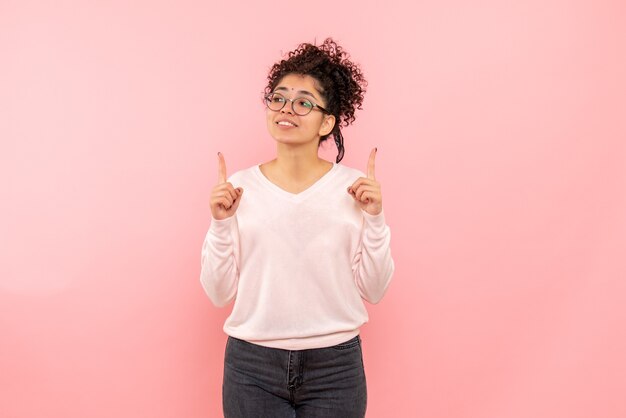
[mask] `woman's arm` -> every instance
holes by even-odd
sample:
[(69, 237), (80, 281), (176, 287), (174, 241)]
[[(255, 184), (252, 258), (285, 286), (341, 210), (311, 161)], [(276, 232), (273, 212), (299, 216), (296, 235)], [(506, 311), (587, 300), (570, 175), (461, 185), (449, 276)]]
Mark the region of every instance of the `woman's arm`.
[(205, 291), (215, 306), (220, 307), (224, 306), (236, 296), (239, 273), (239, 249), (237, 217), (234, 215), (221, 220), (211, 218), (211, 223), (202, 247), (201, 258), (201, 269), (200, 280)]
[(362, 211), (363, 218), (363, 228), (356, 254), (353, 260), (352, 267), (355, 281), (361, 297), (374, 304), (378, 303), (382, 298), (389, 284), (394, 271), (394, 263), (391, 255), (390, 244), (391, 232), (385, 221), (382, 203), (381, 184), (375, 179), (375, 159), (378, 148), (372, 148), (368, 161), (367, 175), (362, 174), (347, 190)]
[(363, 211), (364, 221), (362, 235), (352, 265), (354, 279), (359, 290), (361, 297), (371, 303), (376, 304), (382, 299), (391, 280), (395, 267), (391, 256), (390, 241), (391, 236), (390, 228), (385, 224), (384, 211), (375, 216)]

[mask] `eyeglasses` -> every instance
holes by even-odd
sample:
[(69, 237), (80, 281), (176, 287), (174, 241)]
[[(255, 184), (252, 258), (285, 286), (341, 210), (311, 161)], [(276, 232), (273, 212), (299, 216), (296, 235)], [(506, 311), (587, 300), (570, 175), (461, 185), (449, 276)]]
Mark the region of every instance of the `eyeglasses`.
[(272, 92), (264, 96), (264, 102), (269, 109), (275, 111), (280, 111), (289, 100), (291, 102), (292, 108), (295, 114), (300, 116), (304, 116), (310, 113), (314, 108), (318, 108), (321, 111), (330, 114), (326, 109), (304, 98), (289, 99), (279, 93)]

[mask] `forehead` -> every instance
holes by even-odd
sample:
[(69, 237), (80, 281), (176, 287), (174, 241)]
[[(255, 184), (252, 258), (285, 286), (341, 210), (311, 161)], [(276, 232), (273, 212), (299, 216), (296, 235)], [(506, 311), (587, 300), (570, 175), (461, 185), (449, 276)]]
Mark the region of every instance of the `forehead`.
[(313, 96), (317, 98), (321, 96), (320, 91), (318, 88), (318, 81), (314, 78), (308, 75), (294, 74), (288, 74), (282, 78), (276, 86), (274, 90), (280, 88), (285, 91), (292, 93), (303, 90), (312, 93)]

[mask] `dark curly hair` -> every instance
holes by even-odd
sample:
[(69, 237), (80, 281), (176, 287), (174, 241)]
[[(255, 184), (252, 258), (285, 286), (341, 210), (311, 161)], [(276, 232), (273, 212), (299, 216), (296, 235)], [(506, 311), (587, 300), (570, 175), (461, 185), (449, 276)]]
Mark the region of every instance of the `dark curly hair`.
[(318, 146), (332, 133), (338, 150), (336, 162), (340, 162), (344, 155), (344, 149), (343, 138), (340, 130), (341, 126), (349, 126), (355, 119), (354, 113), (356, 109), (362, 109), (362, 103), (367, 83), (358, 65), (349, 60), (349, 56), (330, 36), (319, 46), (308, 43), (302, 43), (294, 50), (288, 53), (287, 59), (282, 60), (271, 67), (268, 77), (268, 84), (265, 89), (265, 94), (271, 93), (284, 76), (292, 73), (311, 76), (317, 80), (320, 92), (326, 103), (325, 107), (336, 119), (333, 129), (330, 133), (321, 137)]

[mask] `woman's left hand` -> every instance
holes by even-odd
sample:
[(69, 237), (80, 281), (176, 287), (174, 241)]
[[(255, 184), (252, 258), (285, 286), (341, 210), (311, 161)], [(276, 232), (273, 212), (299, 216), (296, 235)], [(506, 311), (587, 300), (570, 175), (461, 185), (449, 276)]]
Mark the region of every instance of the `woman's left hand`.
[(361, 209), (372, 215), (379, 215), (382, 211), (382, 196), (380, 183), (376, 181), (374, 174), (375, 166), (375, 156), (378, 148), (374, 148), (371, 152), (368, 162), (367, 177), (359, 177), (347, 190), (348, 192), (358, 204)]

